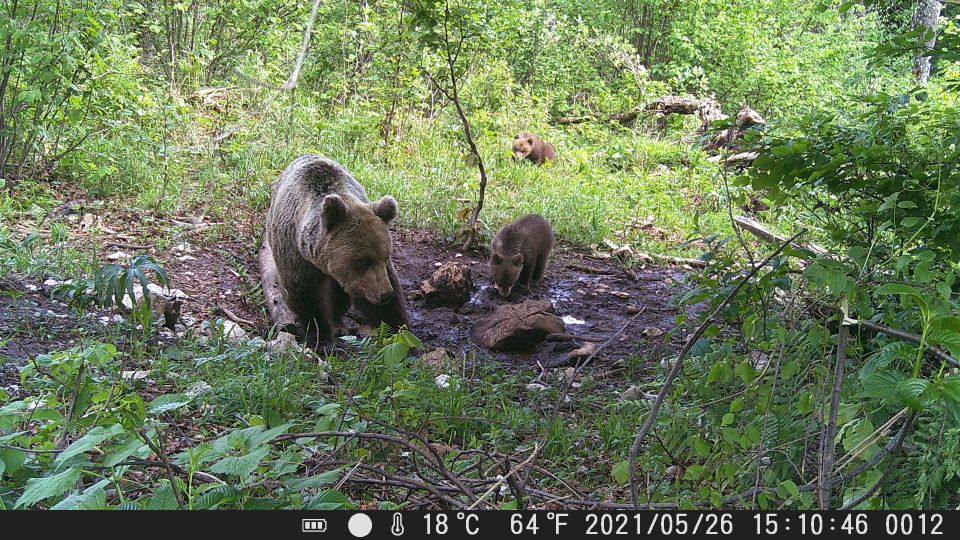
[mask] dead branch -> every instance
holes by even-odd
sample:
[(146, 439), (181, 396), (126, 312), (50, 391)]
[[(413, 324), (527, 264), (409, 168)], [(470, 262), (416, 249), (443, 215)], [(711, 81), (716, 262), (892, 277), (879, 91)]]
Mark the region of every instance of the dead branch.
[(218, 304), (218, 308), (228, 317), (235, 322), (244, 324), (250, 327), (256, 326), (255, 322), (241, 317), (236, 314), (223, 304)]
[(633, 505), (636, 509), (640, 508), (638, 489), (636, 459), (642, 443), (657, 417), (660, 409), (673, 382), (680, 372), (683, 363), (697, 341), (712, 323), (713, 318), (725, 308), (745, 285), (764, 267), (775, 257), (781, 253), (789, 244), (805, 233), (807, 229), (804, 229), (782, 244), (760, 264), (753, 267), (749, 272), (728, 295), (686, 340), (665, 381), (652, 406), (646, 421), (633, 441), (629, 456), (630, 487)]
[[(768, 242), (775, 243), (781, 243), (787, 240), (785, 236), (775, 233), (768, 229), (765, 225), (750, 218), (742, 216), (734, 216), (733, 220), (736, 227), (747, 231)], [(790, 246), (795, 249), (808, 251), (812, 253), (816, 256), (822, 256), (830, 254), (827, 250), (815, 244), (805, 244), (795, 243)]]
[(849, 331), (849, 327), (842, 323), (839, 332), (836, 359), (835, 357), (834, 375), (828, 421), (825, 433), (821, 430), (820, 453), (820, 472), (817, 490), (818, 503), (823, 510), (829, 509), (830, 496), (832, 489), (830, 481), (830, 475), (834, 466), (834, 454), (837, 425), (837, 419), (844, 368), (846, 361), (846, 349)]
[[(873, 495), (879, 488), (890, 474), (896, 459), (896, 457), (902, 447), (902, 443), (905, 436), (897, 438), (894, 447), (890, 453), (888, 464), (878, 480), (868, 489), (860, 495), (842, 506), (840, 510), (848, 510), (855, 507), (863, 502)], [(904, 426), (904, 436), (910, 428), (916, 416), (916, 411), (910, 411)]]

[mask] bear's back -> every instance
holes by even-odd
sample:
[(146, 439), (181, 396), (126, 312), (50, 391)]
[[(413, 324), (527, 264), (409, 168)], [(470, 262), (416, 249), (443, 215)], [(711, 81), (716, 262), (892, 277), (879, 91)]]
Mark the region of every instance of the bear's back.
[(296, 159), (282, 172), (274, 188), (275, 196), (284, 191), (291, 191), (299, 196), (309, 194), (322, 199), (326, 195), (330, 194), (349, 195), (363, 202), (369, 202), (364, 189), (347, 171), (344, 167), (332, 160), (315, 154), (307, 154)]

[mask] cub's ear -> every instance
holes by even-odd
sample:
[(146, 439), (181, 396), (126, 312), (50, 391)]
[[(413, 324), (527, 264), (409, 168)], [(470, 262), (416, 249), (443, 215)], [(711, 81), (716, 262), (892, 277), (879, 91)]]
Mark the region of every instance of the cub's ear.
[(347, 211), (346, 204), (340, 196), (335, 194), (324, 196), (321, 207), (321, 213), (323, 226), (325, 230), (330, 230), (334, 228), (345, 221), (347, 217)]
[(398, 213), (398, 206), (396, 200), (390, 196), (385, 196), (375, 203), (370, 204), (375, 215), (381, 218), (384, 222), (389, 223), (395, 219)]
[(515, 266), (520, 266), (523, 262), (523, 255), (520, 253), (518, 253), (511, 257), (510, 262)]
[(533, 144), (534, 146), (534, 138), (531, 137), (527, 139), (529, 144), (532, 146)]
[(491, 257), (491, 261), (495, 264), (501, 264), (503, 261), (503, 257), (498, 253), (494, 252)]

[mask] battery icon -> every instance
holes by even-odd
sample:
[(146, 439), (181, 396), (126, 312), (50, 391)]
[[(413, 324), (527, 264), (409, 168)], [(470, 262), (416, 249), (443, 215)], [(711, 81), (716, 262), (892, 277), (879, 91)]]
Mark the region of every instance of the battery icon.
[(325, 532), (327, 529), (327, 523), (326, 519), (302, 519), (301, 531), (305, 533), (310, 533)]

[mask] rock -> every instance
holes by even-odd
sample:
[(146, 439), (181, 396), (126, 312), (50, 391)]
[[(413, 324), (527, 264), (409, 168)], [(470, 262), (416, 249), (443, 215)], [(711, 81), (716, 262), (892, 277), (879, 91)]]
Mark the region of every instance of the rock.
[(222, 336), (229, 340), (241, 340), (247, 333), (235, 322), (228, 320), (223, 321)]
[(438, 388), (449, 388), (450, 384), (449, 379), (450, 379), (449, 375), (445, 374), (439, 374), (435, 379), (435, 383)]
[(639, 313), (641, 311), (640, 308), (634, 305), (628, 305), (626, 308), (626, 313), (629, 315), (635, 315)]
[(621, 394), (620, 397), (620, 402), (643, 400), (652, 401), (656, 399), (656, 395), (644, 392), (637, 386), (631, 386)]
[(550, 388), (550, 386), (537, 382), (533, 382), (526, 386), (527, 389), (533, 391), (542, 391), (546, 390)]
[(198, 382), (190, 386), (185, 392), (186, 395), (192, 399), (210, 392), (214, 389), (209, 384), (204, 381), (198, 381)]
[(268, 351), (281, 352), (288, 350), (295, 350), (299, 348), (299, 345), (295, 336), (287, 332), (281, 332), (283, 331), (277, 333), (275, 338), (266, 343), (265, 346)]
[(420, 360), (430, 366), (436, 368), (444, 367), (448, 358), (448, 353), (446, 349), (441, 347), (426, 353), (420, 357)]
[(644, 329), (642, 334), (649, 338), (653, 338), (661, 336), (665, 332), (659, 328), (650, 326)]
[(569, 315), (566, 315), (561, 318), (563, 322), (568, 325), (581, 325), (585, 324), (585, 321)]
[(150, 371), (146, 370), (137, 370), (133, 371), (122, 371), (121, 376), (122, 379), (136, 380), (140, 380), (144, 379), (149, 375)]
[(443, 306), (457, 308), (461, 306), (469, 300), (473, 285), (470, 268), (468, 265), (463, 265), (453, 262), (449, 262), (440, 265), (429, 280), (422, 281), (421, 289), (424, 294), (424, 299), (427, 304), (436, 307)]
[[(183, 301), (189, 296), (181, 290), (165, 288), (151, 282), (147, 288), (151, 307), (155, 320), (163, 321), (163, 325), (168, 328), (174, 329), (181, 315)], [(139, 305), (143, 297), (143, 288), (135, 285), (133, 301), (128, 295), (123, 296), (122, 304), (128, 310), (133, 310), (135, 305)]]
[(490, 315), (479, 320), (474, 329), (474, 336), (479, 344), (493, 351), (502, 351), (529, 348), (542, 342), (549, 334), (566, 332), (564, 321), (554, 314), (554, 307), (549, 300), (528, 300), (519, 304), (507, 304), (499, 307)]
[(131, 255), (128, 254), (122, 251), (117, 251), (112, 253), (107, 256), (107, 259), (113, 261), (123, 261), (125, 262), (131, 260)]
[(597, 352), (597, 346), (591, 342), (587, 342), (579, 348), (569, 352), (567, 356), (568, 361), (571, 361), (583, 358), (587, 358), (591, 356)]

